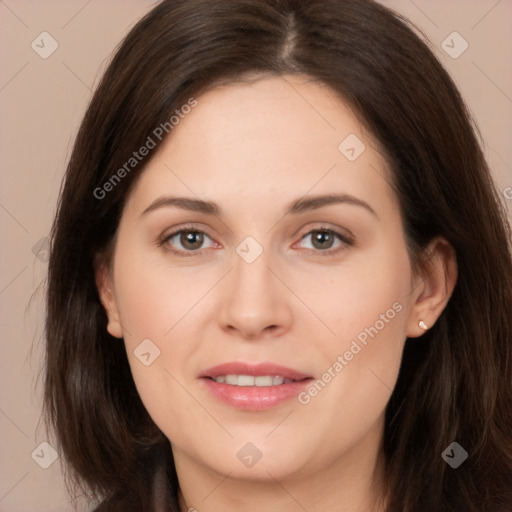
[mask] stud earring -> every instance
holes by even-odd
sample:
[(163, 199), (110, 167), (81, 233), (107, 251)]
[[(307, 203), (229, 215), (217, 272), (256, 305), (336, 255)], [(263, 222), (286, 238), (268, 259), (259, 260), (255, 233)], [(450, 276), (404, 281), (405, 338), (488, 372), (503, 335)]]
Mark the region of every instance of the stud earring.
[(424, 330), (428, 330), (429, 328), (425, 323), (423, 320), (420, 320), (418, 324), (420, 328), (422, 328)]

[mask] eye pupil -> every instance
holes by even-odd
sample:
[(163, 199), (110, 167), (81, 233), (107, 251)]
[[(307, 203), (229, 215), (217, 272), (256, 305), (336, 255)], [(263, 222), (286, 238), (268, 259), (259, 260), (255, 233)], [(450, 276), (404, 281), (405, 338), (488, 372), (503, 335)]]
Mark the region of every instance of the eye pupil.
[(181, 242), (183, 246), (189, 249), (196, 249), (200, 248), (203, 243), (203, 233), (188, 231), (190, 232), (182, 232), (180, 243)]
[[(318, 242), (320, 242), (320, 246), (317, 248), (324, 249), (331, 246), (333, 241), (333, 238), (331, 233), (327, 231), (315, 231), (316, 235), (313, 236), (313, 245), (314, 245)], [(326, 244), (322, 242), (327, 242), (327, 244)]]

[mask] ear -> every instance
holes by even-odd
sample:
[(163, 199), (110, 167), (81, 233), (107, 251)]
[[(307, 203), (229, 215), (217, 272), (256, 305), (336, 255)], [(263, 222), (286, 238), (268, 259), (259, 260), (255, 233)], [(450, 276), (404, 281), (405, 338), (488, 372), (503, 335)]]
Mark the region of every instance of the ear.
[[(457, 279), (457, 264), (455, 251), (449, 242), (442, 237), (436, 237), (429, 245), (426, 250), (426, 263), (421, 275), (417, 275), (413, 281), (412, 298), (407, 327), (407, 337), (418, 337), (425, 333), (425, 325), (428, 329), (433, 326), (446, 306), (454, 290)], [(422, 329), (420, 325), (420, 320), (424, 324)]]
[(110, 265), (103, 259), (98, 259), (95, 268), (95, 275), (96, 285), (101, 302), (106, 312), (108, 318), (107, 331), (113, 336), (119, 338), (123, 338), (123, 333), (114, 292), (113, 291), (113, 282)]

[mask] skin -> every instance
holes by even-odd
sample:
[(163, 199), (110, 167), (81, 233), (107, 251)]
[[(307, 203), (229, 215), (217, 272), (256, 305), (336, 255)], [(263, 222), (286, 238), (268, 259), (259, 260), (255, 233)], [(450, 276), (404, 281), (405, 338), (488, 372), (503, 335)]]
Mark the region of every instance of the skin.
[[(217, 87), (197, 98), (199, 104), (180, 123), (152, 157), (125, 204), (111, 261), (97, 268), (98, 291), (109, 318), (108, 332), (124, 340), (136, 387), (150, 415), (171, 442), (180, 484), (180, 508), (209, 512), (232, 510), (289, 512), (331, 510), (355, 512), (384, 510), (382, 461), (379, 449), (383, 434), (385, 408), (394, 387), (406, 338), (423, 335), (419, 320), (432, 327), (448, 301), (456, 281), (455, 253), (444, 239), (435, 239), (429, 247), (429, 271), (423, 276), (414, 274), (406, 247), (398, 199), (390, 183), (390, 173), (376, 143), (347, 105), (325, 86), (301, 76), (283, 76)], [(273, 409), (260, 412), (238, 410), (211, 397), (197, 378), (201, 370), (229, 361), (275, 362), (319, 378), (349, 349), (352, 341), (398, 302), (401, 309), (306, 406), (293, 399)], [(287, 205), (298, 198), (335, 192), (352, 195), (372, 207), (374, 213), (357, 204), (334, 204), (293, 215), (283, 215)], [(154, 202), (166, 194), (215, 201), (222, 210), (218, 216), (167, 206), (142, 214)], [(193, 245), (177, 236), (160, 246), (157, 240), (188, 224), (207, 235), (193, 257), (180, 257), (170, 250), (194, 252)], [(367, 147), (352, 163), (337, 148), (348, 134), (355, 134)], [(133, 350), (147, 337), (160, 349), (160, 356), (149, 366), (142, 365)], [(254, 262), (248, 264), (235, 250), (248, 235), (254, 238), (264, 250)], [(316, 246), (312, 230), (326, 227), (353, 238), (351, 245), (336, 239)], [(254, 443), (263, 457), (249, 469), (236, 456), (247, 442)], [(329, 249), (342, 251), (326, 256)]]

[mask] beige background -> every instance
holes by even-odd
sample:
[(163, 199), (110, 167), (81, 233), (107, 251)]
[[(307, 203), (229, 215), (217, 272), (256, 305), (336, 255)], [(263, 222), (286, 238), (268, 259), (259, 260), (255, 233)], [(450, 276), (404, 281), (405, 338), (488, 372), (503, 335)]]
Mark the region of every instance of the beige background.
[[(1, 68), (0, 74), (1, 146), (0, 228), (1, 232), (0, 289), (1, 338), (0, 378), (0, 512), (58, 512), (71, 510), (64, 491), (59, 459), (46, 470), (36, 463), (51, 463), (50, 448), (38, 446), (47, 440), (43, 429), (38, 427), (41, 394), (40, 377), (42, 347), (41, 336), (43, 323), (42, 288), (35, 292), (44, 279), (46, 270), (44, 243), (54, 213), (60, 182), (78, 125), (100, 75), (112, 51), (127, 31), (155, 3), (148, 0), (68, 0), (64, 1), (0, 0)], [(478, 123), (485, 142), (486, 152), (508, 211), (512, 212), (512, 200), (505, 200), (505, 191), (512, 186), (512, 148), (511, 139), (512, 117), (512, 0), (388, 0), (383, 2), (406, 15), (428, 35), (438, 56), (454, 78)], [(454, 60), (440, 46), (452, 31), (457, 31), (469, 44), (468, 49)], [(30, 45), (44, 30), (58, 42), (58, 49), (46, 59), (41, 58)], [(454, 50), (459, 50), (461, 41), (447, 39)]]

